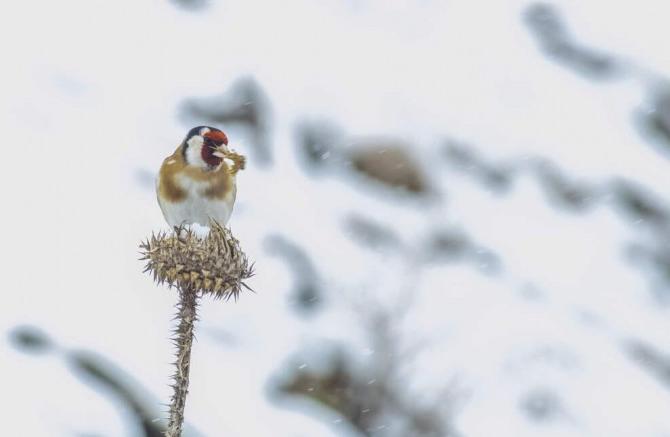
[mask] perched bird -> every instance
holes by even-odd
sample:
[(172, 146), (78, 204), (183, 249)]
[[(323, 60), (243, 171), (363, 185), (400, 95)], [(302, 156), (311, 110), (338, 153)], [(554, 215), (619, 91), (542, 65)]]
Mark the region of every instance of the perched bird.
[(167, 223), (173, 227), (190, 224), (209, 225), (210, 217), (222, 225), (227, 223), (232, 212), (236, 196), (236, 173), (245, 167), (245, 157), (229, 149), (227, 136), (219, 129), (206, 126), (199, 126), (190, 130), (175, 152), (163, 161), (157, 181), (157, 196), (160, 207)]

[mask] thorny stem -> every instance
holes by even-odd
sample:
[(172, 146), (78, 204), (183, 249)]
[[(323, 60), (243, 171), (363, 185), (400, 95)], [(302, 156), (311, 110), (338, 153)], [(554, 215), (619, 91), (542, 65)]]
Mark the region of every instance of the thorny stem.
[(184, 418), (184, 411), (189, 382), (190, 360), (192, 344), (194, 335), (194, 323), (197, 319), (196, 309), (197, 307), (197, 292), (191, 287), (180, 288), (179, 292), (180, 300), (177, 306), (178, 310), (177, 317), (179, 321), (174, 340), (177, 348), (176, 361), (175, 360), (176, 371), (174, 375), (174, 393), (171, 400), (170, 411), (170, 415), (168, 427), (165, 433), (165, 437), (180, 437)]

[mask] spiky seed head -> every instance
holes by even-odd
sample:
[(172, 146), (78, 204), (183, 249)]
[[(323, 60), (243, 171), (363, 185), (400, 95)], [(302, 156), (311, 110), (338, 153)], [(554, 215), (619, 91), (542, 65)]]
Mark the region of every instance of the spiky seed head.
[(174, 232), (162, 232), (152, 236), (146, 241), (140, 244), (142, 259), (147, 260), (145, 271), (151, 272), (155, 281), (160, 284), (166, 283), (170, 286), (176, 286), (183, 290), (188, 289), (201, 294), (210, 294), (217, 298), (237, 298), (243, 287), (250, 289), (243, 281), (253, 276), (253, 266), (250, 266), (247, 258), (240, 248), (238, 240), (234, 238), (230, 230), (211, 220), (209, 234), (204, 238), (197, 235), (189, 228), (176, 228)]

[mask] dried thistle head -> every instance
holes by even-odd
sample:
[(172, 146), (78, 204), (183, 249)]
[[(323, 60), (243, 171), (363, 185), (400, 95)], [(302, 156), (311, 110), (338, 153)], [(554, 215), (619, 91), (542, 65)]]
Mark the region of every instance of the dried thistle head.
[(253, 266), (250, 266), (246, 256), (239, 247), (239, 242), (232, 235), (231, 231), (211, 219), (209, 234), (205, 237), (199, 237), (190, 228), (177, 228), (174, 233), (162, 232), (139, 245), (143, 258), (148, 261), (144, 272), (151, 271), (156, 282), (160, 284), (166, 283), (184, 290), (188, 289), (200, 294), (210, 294), (217, 298), (237, 297), (243, 287), (250, 289), (243, 281), (253, 275)]

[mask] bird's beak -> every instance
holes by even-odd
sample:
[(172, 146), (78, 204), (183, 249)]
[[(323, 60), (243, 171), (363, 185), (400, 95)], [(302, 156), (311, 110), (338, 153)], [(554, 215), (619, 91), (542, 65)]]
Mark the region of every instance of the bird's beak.
[(226, 150), (224, 145), (222, 145), (214, 149), (214, 151), (212, 154), (215, 156), (223, 159), (227, 157), (227, 150)]

